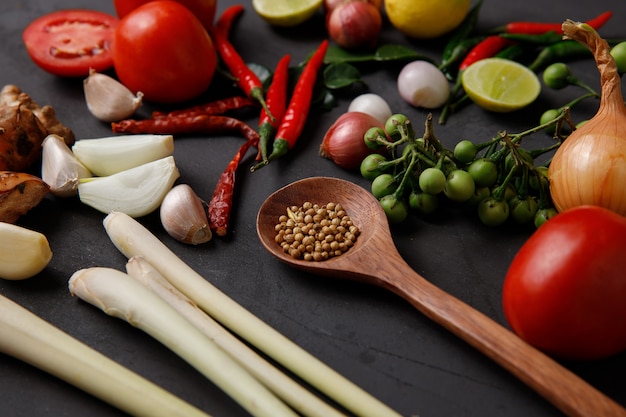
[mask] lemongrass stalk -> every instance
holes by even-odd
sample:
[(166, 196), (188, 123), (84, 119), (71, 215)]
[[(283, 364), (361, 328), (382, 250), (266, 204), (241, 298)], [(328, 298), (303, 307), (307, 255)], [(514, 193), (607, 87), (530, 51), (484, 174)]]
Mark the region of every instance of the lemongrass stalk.
[(194, 302), (175, 288), (150, 264), (142, 257), (131, 257), (126, 265), (127, 273), (159, 296), (219, 346), (228, 353), (254, 376), (288, 404), (302, 415), (310, 417), (345, 417), (345, 415), (323, 401), (289, 377), (253, 350), (234, 336), (197, 306)]
[(144, 286), (121, 271), (104, 267), (92, 267), (76, 271), (69, 280), (70, 293), (101, 309), (107, 314), (121, 319), (152, 336), (186, 361), (226, 393), (251, 414), (256, 417), (296, 417), (296, 414), (242, 367), (230, 356), (211, 341), (206, 336), (159, 297)]
[(9, 299), (0, 294), (0, 351), (32, 365), (59, 378), (133, 416), (142, 417), (209, 417), (207, 414), (78, 340)]
[(168, 281), (196, 303), (202, 309), (227, 328), (325, 394), (354, 414), (364, 417), (397, 417), (401, 415), (353, 383), (264, 322), (209, 282), (175, 254), (153, 234), (136, 220), (121, 212), (112, 212), (105, 217), (104, 226), (112, 242), (126, 257), (142, 256), (162, 274)]

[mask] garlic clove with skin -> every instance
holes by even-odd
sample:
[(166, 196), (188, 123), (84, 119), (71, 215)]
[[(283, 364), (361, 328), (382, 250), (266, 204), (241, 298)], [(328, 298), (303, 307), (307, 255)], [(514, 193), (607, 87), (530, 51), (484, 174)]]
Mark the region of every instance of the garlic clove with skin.
[(77, 195), (78, 191), (78, 184), (80, 179), (92, 177), (92, 173), (76, 158), (65, 142), (63, 138), (55, 134), (50, 134), (42, 141), (42, 165), (41, 169), (43, 181), (50, 186), (50, 192), (54, 195), (60, 197), (71, 197)]
[(125, 86), (120, 82), (110, 76), (91, 70), (89, 75), (83, 82), (84, 93), (88, 110), (98, 119), (105, 122), (116, 122), (132, 116), (142, 104), (143, 100), (143, 93), (139, 92), (135, 95)]
[(206, 211), (201, 200), (189, 185), (185, 184), (179, 184), (174, 187), (168, 192), (163, 201), (160, 208), (160, 217), (162, 225), (168, 234), (175, 239), (181, 242), (194, 245), (205, 243), (211, 240), (212, 236)]

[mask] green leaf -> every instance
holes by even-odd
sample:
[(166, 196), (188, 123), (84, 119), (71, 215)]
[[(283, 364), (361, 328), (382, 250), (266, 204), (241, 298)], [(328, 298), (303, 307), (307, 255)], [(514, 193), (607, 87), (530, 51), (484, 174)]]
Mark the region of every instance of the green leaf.
[(402, 45), (394, 45), (390, 44), (380, 46), (376, 51), (374, 55), (374, 60), (379, 61), (386, 61), (409, 60), (430, 60), (430, 58), (416, 52), (410, 48)]
[(349, 86), (357, 82), (363, 82), (361, 75), (358, 69), (352, 65), (347, 63), (334, 63), (336, 64), (331, 64), (326, 67), (323, 73), (324, 81), (325, 86), (330, 89), (337, 89)]
[(323, 88), (318, 96), (315, 101), (315, 103), (320, 110), (329, 111), (333, 109), (333, 108), (337, 106), (337, 100), (331, 91), (327, 88)]
[(364, 52), (357, 52), (349, 51), (334, 45), (329, 46), (324, 60), (325, 64), (357, 63), (362, 62), (379, 62), (415, 60), (426, 60), (432, 62), (430, 58), (418, 53), (412, 49), (403, 45), (387, 44), (379, 47), (374, 53)]
[(329, 45), (326, 53), (324, 59), (324, 64), (333, 64), (355, 62), (363, 62), (375, 60), (375, 56), (371, 53), (357, 53), (346, 50), (335, 45)]

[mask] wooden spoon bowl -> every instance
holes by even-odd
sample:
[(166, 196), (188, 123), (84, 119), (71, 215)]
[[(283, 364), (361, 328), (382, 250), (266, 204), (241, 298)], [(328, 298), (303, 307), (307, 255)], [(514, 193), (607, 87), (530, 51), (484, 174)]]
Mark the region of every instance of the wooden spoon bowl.
[[(593, 417), (604, 416), (626, 416), (626, 410), (573, 373), (530, 345), (490, 318), (435, 286), (414, 271), (402, 258), (395, 247), (386, 216), (378, 200), (368, 191), (355, 184), (341, 179), (326, 177), (313, 177), (297, 181), (282, 188), (270, 195), (260, 208), (257, 218), (257, 233), (264, 247), (280, 261), (310, 273), (352, 279), (377, 285), (392, 291), (404, 298), (426, 316), (443, 326), (502, 366), (568, 415)], [(285, 214), (287, 207), (301, 205), (306, 202), (325, 204), (329, 202), (341, 203), (361, 232), (355, 245), (342, 255), (318, 262), (296, 259), (285, 253), (275, 240), (276, 233), (275, 228), (280, 215)]]
[[(320, 275), (335, 276), (345, 278), (364, 279), (375, 278), (368, 275), (363, 275), (351, 267), (358, 261), (354, 258), (360, 258), (365, 243), (381, 234), (391, 239), (386, 216), (378, 200), (365, 190), (350, 182), (330, 177), (314, 177), (301, 180), (284, 187), (273, 194), (264, 202), (258, 214), (257, 223), (257, 231), (262, 243), (266, 249), (280, 260), (294, 267)], [(332, 258), (322, 262), (314, 262), (297, 259), (286, 253), (282, 249), (275, 241), (276, 232), (274, 227), (278, 222), (279, 216), (287, 213), (287, 207), (300, 206), (306, 202), (323, 205), (330, 202), (341, 203), (355, 225), (359, 226), (360, 234), (354, 246), (340, 256)], [(387, 252), (394, 252), (392, 246)], [(355, 193), (355, 187), (360, 191)], [(364, 254), (368, 257), (372, 254)]]

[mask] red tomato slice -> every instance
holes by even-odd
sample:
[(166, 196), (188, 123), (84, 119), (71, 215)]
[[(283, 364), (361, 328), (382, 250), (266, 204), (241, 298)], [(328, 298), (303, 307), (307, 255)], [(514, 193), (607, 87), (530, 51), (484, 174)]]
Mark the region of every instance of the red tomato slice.
[(91, 68), (99, 72), (112, 68), (113, 64), (111, 48), (114, 31), (119, 21), (117, 17), (102, 12), (83, 9), (76, 9), (53, 12), (38, 18), (29, 24), (23, 32), (23, 40), (30, 57), (39, 67), (55, 75), (67, 77), (83, 77), (88, 75)]

